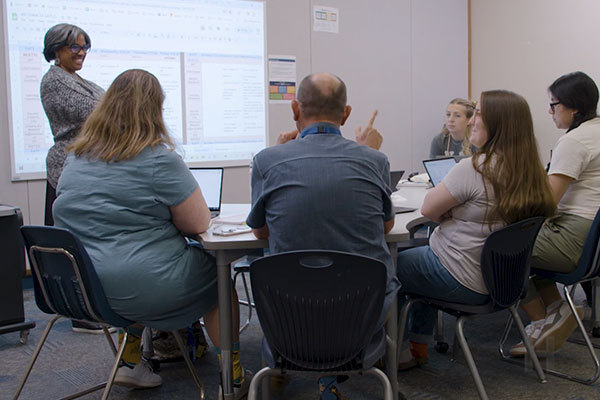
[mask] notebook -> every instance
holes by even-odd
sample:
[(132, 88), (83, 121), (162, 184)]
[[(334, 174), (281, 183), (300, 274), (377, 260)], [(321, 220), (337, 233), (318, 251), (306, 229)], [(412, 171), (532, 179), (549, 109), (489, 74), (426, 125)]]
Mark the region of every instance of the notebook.
[(434, 187), (438, 185), (450, 170), (456, 163), (455, 157), (447, 157), (445, 158), (439, 158), (427, 160), (423, 160), (423, 164), (428, 175)]
[(222, 186), (223, 180), (223, 168), (212, 168), (190, 167), (190, 171), (198, 183), (202, 192), (204, 198), (211, 213), (211, 218), (218, 216), (220, 214), (221, 206)]
[(392, 192), (398, 191), (397, 190), (397, 185), (400, 180), (404, 174), (405, 170), (400, 170), (396, 171), (392, 171), (390, 172), (391, 178), (391, 186)]

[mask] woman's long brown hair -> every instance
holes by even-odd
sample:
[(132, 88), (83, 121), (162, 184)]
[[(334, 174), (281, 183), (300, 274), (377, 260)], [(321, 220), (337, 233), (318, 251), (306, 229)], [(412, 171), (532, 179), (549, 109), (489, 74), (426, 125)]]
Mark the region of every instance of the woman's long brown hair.
[(476, 153), (472, 159), (473, 167), (482, 174), (484, 181), (493, 188), (495, 201), (486, 218), (490, 224), (498, 220), (511, 223), (533, 216), (552, 216), (556, 210), (556, 205), (543, 167), (540, 159), (533, 129), (533, 123), (529, 106), (523, 97), (513, 92), (501, 90), (494, 90), (481, 93), (480, 111), (482, 120), (488, 132), (488, 140)]

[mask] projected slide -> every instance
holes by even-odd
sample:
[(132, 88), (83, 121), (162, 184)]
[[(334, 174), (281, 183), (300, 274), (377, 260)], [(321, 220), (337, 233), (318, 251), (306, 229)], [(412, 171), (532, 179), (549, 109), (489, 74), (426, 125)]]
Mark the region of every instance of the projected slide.
[(49, 125), (41, 104), (39, 92), (40, 81), (50, 66), (42, 56), (44, 33), (54, 24), (66, 22), (78, 25), (91, 36), (92, 47), (79, 74), (106, 89), (118, 74), (128, 69), (139, 68), (150, 71), (159, 79), (165, 93), (164, 116), (168, 128), (186, 162), (228, 165), (242, 164), (266, 145), (265, 29), (264, 2), (245, 0), (129, 0), (125, 1), (105, 0), (2, 0), (4, 4), (4, 26), (8, 49), (9, 93), (13, 180), (45, 178), (45, 159), (48, 149), (53, 143)]

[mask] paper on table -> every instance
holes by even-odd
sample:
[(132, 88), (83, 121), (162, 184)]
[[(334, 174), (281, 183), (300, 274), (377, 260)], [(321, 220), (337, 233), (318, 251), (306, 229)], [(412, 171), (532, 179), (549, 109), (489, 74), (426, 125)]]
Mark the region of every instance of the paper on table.
[(248, 226), (244, 225), (219, 225), (213, 229), (213, 234), (220, 236), (229, 236), (246, 233), (251, 232), (252, 229)]
[(392, 193), (390, 197), (391, 197), (393, 203), (400, 202), (404, 202), (408, 200), (397, 192), (393, 192), (395, 193)]

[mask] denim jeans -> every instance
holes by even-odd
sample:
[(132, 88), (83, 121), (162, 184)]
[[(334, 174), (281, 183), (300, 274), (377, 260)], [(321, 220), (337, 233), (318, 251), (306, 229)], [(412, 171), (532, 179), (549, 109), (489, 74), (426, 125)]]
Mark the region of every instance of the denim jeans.
[[(441, 263), (428, 245), (403, 251), (398, 254), (398, 278), (402, 285), (399, 292), (398, 307), (400, 311), (406, 300), (404, 294), (410, 294), (421, 295), (440, 300), (459, 303), (477, 305), (486, 303), (490, 297), (471, 290), (459, 283), (447, 270)], [(408, 336), (414, 341), (420, 343), (428, 343), (431, 339), (436, 319), (437, 310), (423, 303), (417, 302), (411, 308), (407, 328)]]

